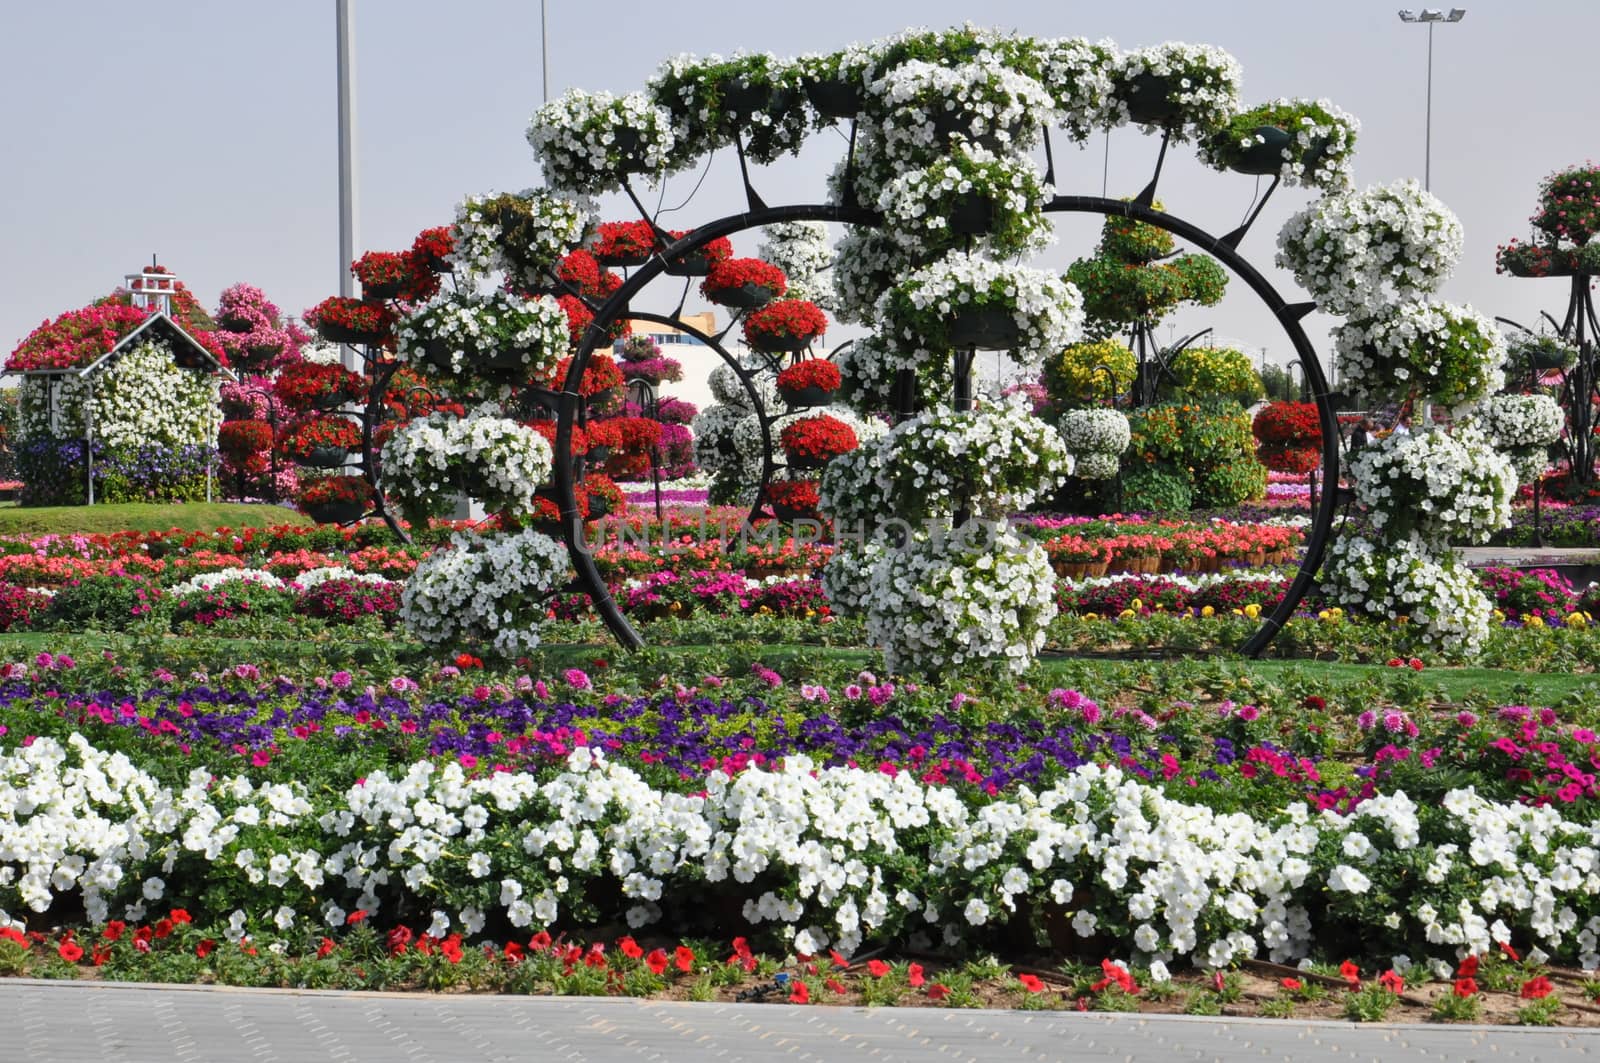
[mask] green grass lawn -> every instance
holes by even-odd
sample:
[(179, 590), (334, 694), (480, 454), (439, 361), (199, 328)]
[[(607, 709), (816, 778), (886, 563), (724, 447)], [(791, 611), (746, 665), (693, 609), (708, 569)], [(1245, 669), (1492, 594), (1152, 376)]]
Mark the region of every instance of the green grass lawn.
[(286, 524), (304, 525), (312, 523), (304, 514), (279, 506), (231, 503), (187, 503), (183, 504), (124, 503), (89, 506), (24, 507), (0, 504), (0, 535), (87, 534), (108, 534), (123, 530), (158, 531), (177, 528), (194, 532), (219, 528), (263, 527)]

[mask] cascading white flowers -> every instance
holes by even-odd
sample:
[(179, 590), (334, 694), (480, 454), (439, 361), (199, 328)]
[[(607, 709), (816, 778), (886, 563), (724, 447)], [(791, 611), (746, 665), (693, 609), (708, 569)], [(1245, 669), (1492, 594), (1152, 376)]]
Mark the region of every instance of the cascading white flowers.
[(439, 411), (400, 426), (387, 440), (381, 452), (381, 468), (384, 485), (405, 512), (424, 517), (441, 503), (461, 493), (481, 500), (491, 509), (529, 509), (536, 492), (553, 470), (553, 451), (543, 435), (504, 415), (496, 404), (483, 404), (462, 417)]
[(448, 549), (435, 550), (418, 565), (403, 590), (400, 617), (410, 632), (427, 645), (447, 648), (465, 643), (488, 645), (506, 657), (529, 651), (538, 645), (540, 625), (545, 617), (543, 598), (558, 589), (566, 580), (570, 562), (563, 543), (532, 529), (514, 533), (486, 535), (453, 534)]

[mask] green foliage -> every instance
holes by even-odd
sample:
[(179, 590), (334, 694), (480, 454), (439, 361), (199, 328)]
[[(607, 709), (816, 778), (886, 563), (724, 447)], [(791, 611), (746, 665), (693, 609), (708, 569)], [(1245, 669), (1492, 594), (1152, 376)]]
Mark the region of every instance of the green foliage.
[(125, 631), (149, 615), (160, 591), (146, 579), (113, 575), (95, 575), (76, 580), (63, 585), (52, 598), (46, 612), (47, 621), (70, 630), (88, 630)]
[(1126, 475), (1123, 482), (1123, 509), (1134, 512), (1151, 512), (1169, 514), (1187, 513), (1194, 503), (1188, 477), (1169, 464), (1146, 466)]
[(1562, 1001), (1553, 995), (1544, 998), (1530, 1001), (1517, 1009), (1517, 1019), (1520, 1024), (1532, 1026), (1545, 1026), (1554, 1025), (1563, 1007)]
[(1479, 1022), (1482, 1016), (1481, 998), (1479, 994), (1460, 996), (1452, 991), (1441, 996), (1433, 1004), (1432, 1015), (1437, 1021), (1454, 1022)]
[[(293, 510), (277, 506), (228, 503), (155, 504), (132, 502), (89, 506), (24, 507), (0, 506), (0, 535), (89, 534), (110, 534), (122, 530), (151, 531), (175, 529), (206, 530), (225, 527), (237, 529), (283, 525), (311, 525), (310, 518)], [(335, 542), (343, 542), (338, 529), (331, 529)]]
[(1228, 279), (1219, 264), (1209, 256), (1190, 254), (1169, 258), (1175, 247), (1172, 235), (1159, 227), (1120, 216), (1108, 216), (1103, 224), (1101, 240), (1093, 257), (1072, 262), (1066, 275), (1082, 292), (1091, 335), (1104, 336), (1121, 326), (1142, 322), (1154, 325), (1182, 302), (1211, 307), (1221, 300)]
[(1206, 403), (1167, 403), (1136, 410), (1129, 415), (1132, 438), (1126, 460), (1125, 493), (1141, 471), (1152, 469), (1181, 479), (1191, 492), (1193, 507), (1216, 508), (1230, 506), (1265, 493), (1266, 470), (1255, 457), (1255, 443), (1249, 419), (1235, 403)]
[(1345, 1016), (1353, 1022), (1382, 1022), (1398, 1002), (1398, 995), (1386, 987), (1376, 982), (1371, 982), (1349, 994), (1345, 1002)]
[(1225, 398), (1247, 405), (1263, 397), (1263, 384), (1248, 356), (1241, 351), (1231, 348), (1189, 347), (1179, 352), (1173, 359), (1171, 365), (1179, 387), (1194, 399)]

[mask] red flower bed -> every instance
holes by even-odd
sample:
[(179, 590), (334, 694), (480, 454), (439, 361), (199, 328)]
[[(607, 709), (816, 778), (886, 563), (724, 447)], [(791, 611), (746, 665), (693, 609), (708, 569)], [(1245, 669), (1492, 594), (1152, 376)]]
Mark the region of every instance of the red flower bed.
[(269, 449), (272, 443), (272, 430), (269, 423), (261, 420), (248, 419), (223, 422), (218, 432), (218, 447), (224, 455), (236, 461), (242, 461), (257, 453)]
[(730, 258), (715, 263), (701, 285), (701, 292), (709, 298), (714, 292), (740, 288), (747, 284), (767, 289), (775, 297), (782, 296), (787, 289), (786, 276), (780, 268), (760, 258)]
[(828, 392), (836, 391), (842, 385), (842, 375), (833, 363), (825, 359), (806, 359), (778, 373), (777, 384), (778, 389), (796, 391), (808, 388), (816, 388)]
[(1254, 418), (1252, 429), (1257, 440), (1263, 443), (1294, 444), (1304, 447), (1321, 447), (1321, 427), (1316, 405), (1312, 403), (1279, 401), (1270, 403), (1261, 409)]
[(274, 393), (290, 408), (301, 411), (309, 410), (317, 402), (352, 402), (364, 397), (367, 391), (367, 382), (362, 376), (339, 365), (302, 362), (285, 367), (273, 383)]
[(807, 300), (785, 299), (770, 304), (749, 314), (744, 321), (743, 329), (746, 340), (756, 346), (762, 338), (813, 339), (825, 334), (828, 320), (820, 308)]
[(88, 365), (106, 353), (151, 315), (146, 309), (112, 303), (105, 303), (67, 312), (35, 329), (11, 354), (4, 367), (9, 372), (56, 368), (71, 368)]
[(648, 256), (655, 246), (655, 234), (651, 224), (643, 220), (604, 223), (599, 223), (592, 249), (594, 256), (606, 258), (626, 258)]
[(834, 417), (823, 414), (800, 419), (786, 426), (780, 434), (780, 442), (786, 454), (792, 459), (808, 459), (812, 461), (825, 461), (855, 449), (859, 444), (856, 434), (850, 426)]

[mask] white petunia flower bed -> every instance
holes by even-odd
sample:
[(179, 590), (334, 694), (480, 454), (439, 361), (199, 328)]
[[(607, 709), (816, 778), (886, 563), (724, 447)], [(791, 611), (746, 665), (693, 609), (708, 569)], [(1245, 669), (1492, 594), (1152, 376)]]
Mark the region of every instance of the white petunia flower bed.
[(731, 899), (751, 923), (774, 923), (811, 947), (855, 951), (869, 938), (923, 929), (953, 944), (981, 929), (1054, 906), (1083, 934), (1106, 934), (1113, 950), (1141, 960), (1219, 966), (1257, 955), (1285, 963), (1307, 956), (1319, 935), (1354, 925), (1368, 926), (1392, 952), (1449, 963), (1515, 937), (1585, 969), (1600, 965), (1600, 843), (1590, 825), (1565, 820), (1558, 807), (1493, 803), (1465, 787), (1425, 807), (1396, 792), (1367, 800), (1348, 816), (1293, 807), (1221, 814), (1176, 800), (1113, 767), (1082, 767), (1048, 788), (977, 800), (912, 777), (788, 758), (779, 769), (709, 774), (696, 795), (658, 791), (632, 770), (583, 747), (542, 776), (503, 772), (469, 779), (458, 764), (416, 763), (400, 773), (372, 772), (340, 793), (310, 792), (299, 782), (265, 784), (197, 769), (182, 787), (166, 786), (125, 759), (77, 736), (0, 749), (0, 920), (11, 925), (78, 889), (91, 921), (143, 917), (149, 904), (229, 907), (234, 940), (268, 923), (339, 926), (349, 912), (433, 911), (433, 925), (477, 934), (491, 915), (520, 928), (545, 926), (587, 910), (586, 895), (610, 883), (631, 901), (629, 923), (645, 926), (668, 904)]

